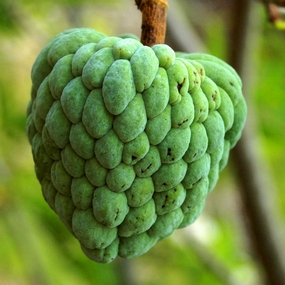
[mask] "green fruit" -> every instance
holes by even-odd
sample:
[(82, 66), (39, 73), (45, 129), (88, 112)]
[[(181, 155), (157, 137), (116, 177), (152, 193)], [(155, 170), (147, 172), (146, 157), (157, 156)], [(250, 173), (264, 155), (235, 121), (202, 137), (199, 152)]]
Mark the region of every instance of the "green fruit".
[[(110, 67), (107, 72), (106, 76), (104, 78), (104, 83), (102, 88), (102, 92), (103, 100), (107, 110), (113, 115), (118, 115), (123, 112), (132, 99), (136, 96), (136, 89), (132, 72), (132, 68), (130, 63), (128, 60), (120, 59), (114, 62)], [(83, 69), (83, 78), (85, 73)], [(123, 76), (119, 75), (123, 74)]]
[(181, 209), (181, 207), (178, 207), (177, 209), (158, 216), (156, 221), (155, 224), (146, 232), (152, 237), (156, 237), (160, 239), (158, 240), (161, 240), (167, 237), (173, 233), (175, 229), (177, 229), (181, 223), (184, 217), (184, 215)]
[(154, 188), (153, 181), (151, 177), (139, 178), (141, 177), (136, 177), (131, 186), (125, 193), (128, 200), (128, 205), (131, 207), (139, 207), (143, 205), (147, 202), (152, 198), (154, 192)]
[(90, 182), (87, 178), (86, 176), (81, 176), (83, 177), (73, 179), (71, 185), (71, 194), (72, 200), (76, 208), (84, 210), (90, 208), (92, 205), (92, 201), (93, 195), (95, 188)]
[(144, 254), (159, 241), (171, 235), (175, 229), (186, 227), (197, 219), (205, 205), (206, 197), (215, 186), (221, 170), (226, 166), (230, 151), (240, 138), (246, 116), (246, 105), (241, 90), (241, 80), (234, 70), (224, 62), (211, 55), (176, 53), (167, 45), (159, 44), (151, 47), (145, 46), (133, 35), (109, 37), (93, 29), (71, 29), (58, 35), (41, 51), (32, 68), (32, 83), (31, 100), (28, 104), (26, 130), (32, 149), (36, 175), (41, 185), (43, 197), (66, 227), (78, 240), (85, 255), (98, 263), (109, 263), (117, 257), (133, 258)]
[(155, 208), (155, 203), (153, 199), (150, 199), (148, 202), (143, 205), (139, 207), (131, 208), (124, 220), (118, 227), (118, 235), (122, 237), (128, 237), (136, 235), (142, 233), (146, 231), (155, 223), (157, 216)]
[(73, 213), (72, 220), (72, 230), (75, 236), (79, 239), (81, 244), (86, 247), (92, 249), (103, 249), (107, 247), (116, 239), (117, 235), (117, 227), (111, 228), (104, 225), (97, 220), (94, 215), (91, 207), (85, 210), (75, 209)]
[(182, 184), (178, 184), (178, 185), (168, 190), (154, 193), (153, 198), (155, 202), (156, 208), (156, 212), (158, 215), (162, 215), (171, 212), (176, 209), (179, 208), (184, 201), (185, 200), (186, 192)]
[(93, 212), (95, 217), (101, 224), (105, 225), (109, 228), (114, 228), (120, 225), (124, 220), (129, 211), (129, 207), (128, 207), (126, 195), (122, 193), (118, 193), (111, 191), (107, 186), (103, 186), (96, 189), (94, 193), (92, 204)]

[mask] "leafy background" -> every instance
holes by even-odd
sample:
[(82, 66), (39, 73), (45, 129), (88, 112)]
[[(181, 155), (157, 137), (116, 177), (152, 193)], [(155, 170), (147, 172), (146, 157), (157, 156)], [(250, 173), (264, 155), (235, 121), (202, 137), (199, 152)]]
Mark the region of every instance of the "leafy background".
[[(208, 197), (206, 206), (202, 214), (195, 223), (186, 229), (177, 231), (173, 236), (159, 243), (145, 255), (130, 261), (120, 259), (108, 265), (96, 264), (85, 257), (75, 239), (70, 235), (44, 201), (34, 173), (31, 152), (25, 133), (26, 108), (30, 95), (30, 69), (37, 55), (53, 36), (67, 28), (89, 26), (110, 35), (130, 32), (140, 36), (140, 14), (132, 0), (103, 0), (89, 1), (71, 0), (49, 1), (22, 0), (16, 1), (0, 0), (0, 188), (0, 284), (26, 285), (73, 284), (126, 284), (149, 285), (195, 284), (229, 285), (234, 284), (255, 285), (263, 283), (263, 273), (252, 251), (239, 190), (230, 164), (223, 172), (216, 188)], [(278, 30), (268, 23), (262, 4), (257, 4), (255, 7), (257, 16), (256, 23), (259, 27), (259, 34), (251, 37), (256, 43), (253, 55), (250, 78), (252, 82), (249, 94), (254, 112), (253, 118), (256, 122), (261, 151), (273, 184), (268, 190), (275, 204), (276, 213), (284, 226), (285, 214), (285, 154), (284, 150), (285, 140), (285, 74), (284, 31)], [(231, 1), (202, 1), (197, 10), (186, 13), (207, 47), (208, 52), (225, 59), (227, 49), (226, 42), (228, 13), (232, 11)], [(282, 244), (285, 239), (282, 231)]]

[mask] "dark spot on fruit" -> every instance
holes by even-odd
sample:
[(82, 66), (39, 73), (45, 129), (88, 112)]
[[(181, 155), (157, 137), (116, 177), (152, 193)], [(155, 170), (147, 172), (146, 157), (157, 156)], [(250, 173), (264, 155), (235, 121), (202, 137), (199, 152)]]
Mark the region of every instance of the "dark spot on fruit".
[(233, 86), (235, 85), (231, 82), (229, 82), (231, 86)]
[(179, 93), (180, 93), (180, 91), (183, 86), (185, 82), (186, 78), (184, 78), (182, 82), (177, 84), (177, 88)]
[(195, 182), (192, 184), (192, 187), (201, 181), (202, 178), (199, 179)]
[(182, 87), (182, 84), (178, 84), (177, 87), (179, 94)]
[(189, 120), (187, 119), (184, 120), (180, 123), (177, 125), (180, 126), (187, 122)]
[(147, 171), (149, 168), (150, 170), (150, 168), (152, 165), (152, 163), (150, 164), (149, 165), (145, 170), (141, 169), (141, 173), (143, 173)]
[(167, 151), (167, 156), (171, 156), (171, 148), (168, 148)]

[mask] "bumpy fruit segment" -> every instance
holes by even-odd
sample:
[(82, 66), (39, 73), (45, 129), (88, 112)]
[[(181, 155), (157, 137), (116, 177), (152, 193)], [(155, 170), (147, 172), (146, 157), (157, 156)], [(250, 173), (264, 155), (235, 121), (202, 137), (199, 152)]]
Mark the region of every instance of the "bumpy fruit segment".
[(210, 55), (175, 53), (169, 46), (161, 44), (151, 47), (143, 46), (134, 36), (109, 37), (93, 29), (71, 29), (58, 35), (41, 51), (33, 66), (31, 99), (27, 111), (28, 117), (26, 127), (28, 139), (31, 145), (37, 178), (41, 184), (44, 198), (68, 229), (78, 240), (84, 253), (92, 260), (102, 263), (109, 263), (117, 257), (132, 258), (145, 253), (159, 241), (171, 235), (175, 229), (185, 227), (194, 222), (202, 211), (208, 193), (214, 188), (221, 170), (226, 166), (230, 150), (240, 137), (246, 115), (246, 106), (241, 90), (241, 82), (234, 70), (222, 61)]

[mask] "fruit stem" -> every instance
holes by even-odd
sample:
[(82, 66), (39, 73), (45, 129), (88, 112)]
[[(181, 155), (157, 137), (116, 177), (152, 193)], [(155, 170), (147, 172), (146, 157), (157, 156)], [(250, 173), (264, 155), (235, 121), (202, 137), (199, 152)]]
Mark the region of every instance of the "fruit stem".
[(160, 44), (164, 43), (165, 39), (166, 29), (166, 13), (168, 6), (167, 0), (134, 0), (138, 8), (142, 13), (142, 24), (141, 28), (142, 30), (141, 37), (141, 43), (147, 46), (152, 46), (156, 44)]

